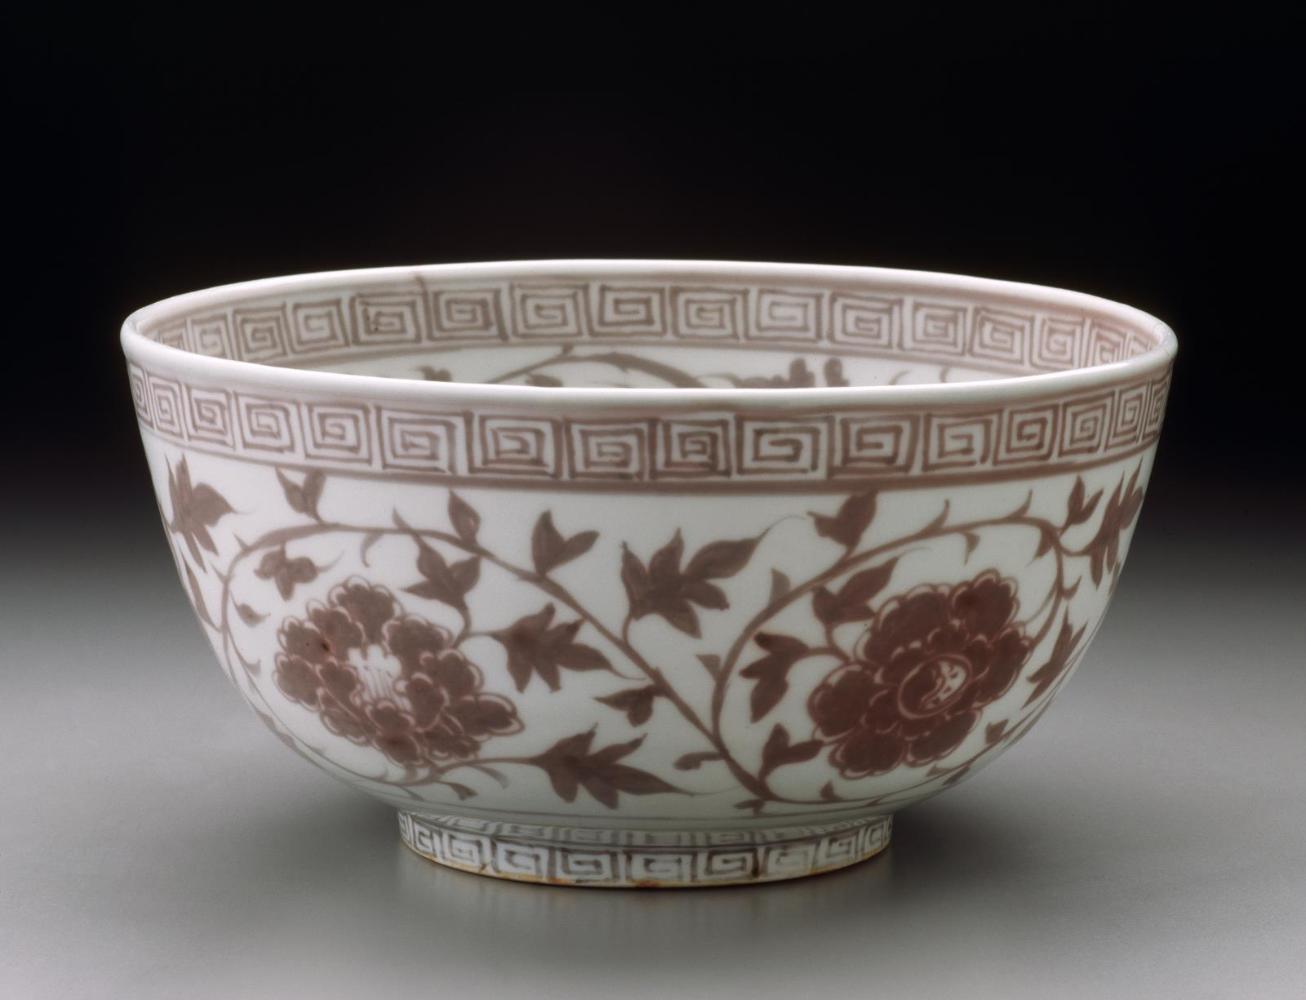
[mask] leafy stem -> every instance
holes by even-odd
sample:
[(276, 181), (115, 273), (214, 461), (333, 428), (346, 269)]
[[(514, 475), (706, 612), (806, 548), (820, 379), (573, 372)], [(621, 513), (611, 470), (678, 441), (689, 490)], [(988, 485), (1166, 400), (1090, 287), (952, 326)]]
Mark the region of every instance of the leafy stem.
[[(221, 577), (223, 583), (224, 633), (227, 621), (225, 611), (232, 603), (230, 583), (238, 566), (257, 552), (314, 536), (335, 533), (415, 537), (445, 543), (495, 566), (539, 590), (576, 614), (622, 654), (635, 668), (657, 687), (658, 691), (713, 747), (739, 782), (752, 794), (770, 796), (765, 782), (757, 778), (737, 761), (722, 741), (669, 681), (663, 671), (640, 653), (629, 638), (629, 620), (624, 623), (620, 633), (614, 631), (590, 611), (565, 587), (547, 575), (503, 559), (477, 542), (443, 530), (399, 525), (384, 528), (334, 521), (276, 529), (243, 546)], [(471, 633), (465, 611), (459, 611), (464, 617), (464, 627), (457, 636), (460, 641)]]
[[(1056, 618), (1056, 613), (1064, 600), (1073, 595), (1075, 588), (1065, 585), (1065, 559), (1069, 554), (1061, 540), (1064, 529), (1027, 513), (1028, 501), (1010, 514), (951, 524), (947, 523), (948, 506), (933, 522), (911, 535), (858, 552), (852, 544), (825, 569), (779, 594), (753, 616), (733, 641), (715, 676), (710, 716), (714, 745), (723, 745), (722, 720), (728, 688), (737, 670), (741, 656), (766, 623), (799, 600), (848, 575), (860, 567), (883, 560), (922, 541), (954, 535), (968, 538), (978, 530), (999, 525), (1026, 527), (1039, 533), (1039, 555), (1052, 552), (1056, 561), (1055, 579), (1051, 589), (1050, 608), (1040, 608), (1046, 617), (1032, 640), (1035, 647), (1043, 641)], [(819, 652), (839, 656), (845, 655), (835, 642), (831, 625), (827, 622), (824, 628), (826, 645), (803, 653), (804, 658)], [(768, 794), (760, 797), (792, 804), (813, 804), (807, 801), (784, 798), (764, 789)], [(845, 801), (836, 796), (826, 796), (819, 802)], [(922, 782), (927, 784), (937, 779), (935, 774)]]
[[(530, 557), (525, 564), (503, 558), (479, 542), (480, 515), (456, 493), (449, 493), (450, 530), (413, 527), (395, 513), (393, 526), (362, 525), (323, 519), (318, 509), (325, 478), (312, 470), (297, 481), (276, 470), (289, 505), (310, 522), (271, 530), (249, 543), (242, 541), (223, 572), (214, 571), (222, 592), (216, 618), (208, 612), (193, 573), (187, 570), (200, 619), (221, 635), (223, 659), (234, 682), (241, 665), (245, 684), (267, 708), (266, 723), (281, 722), (254, 680), (260, 665), (244, 657), (233, 629), (232, 610), (250, 627), (266, 618), (237, 600), (232, 589), (239, 568), (262, 553), (254, 575), (274, 582), (284, 598), (323, 569), (304, 556), (291, 558), (287, 545), (329, 534), (363, 535), (360, 558), (381, 538), (404, 537), (416, 543), (421, 581), (405, 590), (450, 605), (460, 618), (450, 642), (456, 648), (472, 637), (491, 637), (508, 647), (509, 671), (521, 691), (536, 675), (556, 691), (559, 665), (574, 670), (605, 669), (622, 678), (649, 683), (607, 698), (637, 726), (648, 719), (655, 698), (664, 698), (711, 748), (682, 756), (686, 770), (718, 760), (753, 799), (739, 805), (759, 814), (768, 802), (796, 805), (880, 805), (899, 800), (926, 785), (957, 780), (981, 759), (1022, 736), (1044, 710), (1081, 651), (1082, 628), (1076, 631), (1062, 612), (1081, 584), (1067, 584), (1067, 559), (1090, 558), (1095, 585), (1102, 571), (1117, 572), (1119, 533), (1132, 521), (1142, 497), (1137, 472), (1102, 504), (1103, 490), (1088, 498), (1082, 480), (1076, 480), (1061, 524), (1030, 514), (1032, 495), (1006, 514), (950, 523), (948, 503), (931, 522), (909, 534), (862, 550), (861, 539), (875, 518), (878, 497), (873, 492), (849, 496), (835, 514), (809, 512), (816, 535), (838, 544), (840, 551), (825, 568), (796, 584), (773, 568), (769, 602), (748, 620), (723, 655), (699, 655), (712, 680), (706, 714), (686, 699), (635, 641), (635, 622), (652, 615), (693, 638), (700, 637), (700, 613), (729, 608), (726, 593), (715, 583), (739, 573), (775, 524), (754, 537), (711, 542), (689, 555), (680, 531), (645, 561), (623, 544), (621, 578), (629, 602), (624, 616), (615, 628), (599, 618), (553, 572), (590, 551), (599, 537), (593, 530), (566, 537), (554, 524), (551, 512), (541, 514), (532, 533)], [(1040, 648), (1060, 620), (1062, 630), (1025, 706), (1044, 701), (1008, 733), (1006, 721), (989, 724), (983, 748), (957, 764), (933, 767), (912, 785), (873, 798), (842, 798), (828, 782), (817, 799), (791, 798), (772, 789), (770, 778), (778, 768), (812, 759), (828, 744), (817, 737), (792, 739), (784, 725), (775, 724), (756, 770), (742, 764), (727, 743), (722, 722), (729, 689), (736, 674), (756, 681), (750, 706), (756, 723), (778, 704), (787, 691), (786, 670), (810, 657), (848, 658), (835, 633), (843, 625), (872, 618), (899, 561), (921, 543), (952, 536), (964, 542), (967, 562), (985, 530), (1000, 527), (1035, 532), (1037, 544), (1031, 562), (1050, 557), (1055, 572), (1046, 594), (1021, 624), (1032, 650)], [(405, 795), (416, 785), (445, 785), (464, 799), (476, 792), (444, 777), (457, 769), (471, 769), (504, 784), (494, 765), (527, 765), (543, 769), (561, 798), (571, 802), (580, 788), (612, 808), (619, 795), (681, 790), (622, 762), (645, 738), (594, 748), (595, 729), (565, 739), (537, 756), (423, 762), (405, 766)], [(537, 590), (553, 602), (506, 629), (476, 630), (466, 599), (484, 563)], [(173, 477), (176, 513), (171, 529), (194, 551), (214, 548), (206, 528), (231, 509), (192, 482), (183, 463)], [(803, 599), (810, 599), (823, 634), (817, 646), (764, 630), (769, 622)], [(574, 641), (580, 627), (587, 626), (622, 656), (636, 677), (616, 669), (599, 650)], [(1080, 549), (1066, 545), (1065, 535), (1088, 522), (1100, 504), (1106, 510), (1093, 538)], [(522, 374), (566, 359), (624, 365), (620, 352), (581, 358), (567, 351), (515, 373)], [(767, 655), (741, 669), (741, 659), (755, 642)], [(555, 621), (555, 605), (575, 614), (575, 620)], [(540, 649), (548, 655), (534, 660), (530, 651)], [(345, 769), (370, 781), (386, 780)]]

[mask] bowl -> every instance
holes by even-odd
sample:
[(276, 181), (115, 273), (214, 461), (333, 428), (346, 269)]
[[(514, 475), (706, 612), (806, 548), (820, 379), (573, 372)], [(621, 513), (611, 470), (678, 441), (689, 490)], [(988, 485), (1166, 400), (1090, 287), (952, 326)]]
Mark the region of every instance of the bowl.
[(1069, 291), (966, 277), (854, 267), (664, 261), (554, 261), (391, 268), (262, 280), (177, 296), (133, 313), (121, 335), (146, 454), (181, 581), (229, 679), (280, 741), (329, 773), (398, 809), (403, 843), (440, 864), (503, 878), (585, 886), (702, 886), (793, 878), (847, 866), (886, 848), (893, 813), (964, 780), (1030, 731), (1082, 658), (1117, 582), (1152, 466), (1176, 345), (1168, 326), (1133, 308)]

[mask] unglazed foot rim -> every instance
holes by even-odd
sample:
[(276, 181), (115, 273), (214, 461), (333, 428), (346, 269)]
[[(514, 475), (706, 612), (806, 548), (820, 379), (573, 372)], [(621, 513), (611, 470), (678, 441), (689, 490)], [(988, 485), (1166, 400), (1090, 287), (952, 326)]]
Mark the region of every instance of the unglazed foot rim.
[(534, 883), (607, 888), (690, 888), (770, 882), (816, 875), (856, 864), (882, 852), (890, 842), (892, 816), (829, 825), (716, 833), (682, 833), (581, 829), (427, 816), (398, 812), (402, 842), (419, 856), (451, 868), (495, 878)]

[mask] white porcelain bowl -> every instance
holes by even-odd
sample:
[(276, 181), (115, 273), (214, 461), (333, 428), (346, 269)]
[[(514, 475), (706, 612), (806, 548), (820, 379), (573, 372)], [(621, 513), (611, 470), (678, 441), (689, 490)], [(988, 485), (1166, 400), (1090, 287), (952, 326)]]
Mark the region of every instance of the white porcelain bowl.
[(1129, 307), (1071, 292), (971, 278), (861, 268), (657, 261), (581, 261), (441, 266), (334, 273), (252, 282), (175, 297), (132, 314), (122, 333), (144, 444), (180, 575), (227, 674), (264, 723), (288, 746), (346, 782), (397, 807), (405, 843), (443, 864), (506, 878), (600, 886), (693, 886), (797, 877), (854, 863), (886, 847), (892, 813), (962, 780), (1027, 732), (1077, 664), (1101, 620), (1133, 531), (1161, 423), (1176, 341), (1166, 325)]

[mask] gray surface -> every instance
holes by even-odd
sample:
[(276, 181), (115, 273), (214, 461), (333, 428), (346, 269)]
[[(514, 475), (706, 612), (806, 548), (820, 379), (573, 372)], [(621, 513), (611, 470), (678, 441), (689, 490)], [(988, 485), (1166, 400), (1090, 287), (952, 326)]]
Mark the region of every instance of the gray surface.
[[(434, 995), (504, 997), (780, 996), (965, 995), (972, 997), (1301, 997), (1306, 989), (1306, 644), (1302, 529), (1242, 537), (1219, 525), (1241, 524), (1236, 503), (1201, 520), (1149, 510), (1113, 610), (1084, 667), (1033, 735), (973, 781), (901, 815), (889, 853), (844, 873), (768, 887), (665, 893), (568, 890), (502, 883), (437, 868), (400, 848), (393, 815), (301, 762), (268, 736), (223, 680), (190, 615), (147, 510), (91, 521), (45, 512), (59, 533), (29, 518), (0, 572), (0, 634), (6, 683), (0, 705), (0, 996), (228, 997)], [(1289, 523), (1297, 500), (1288, 498), (1253, 523)]]

